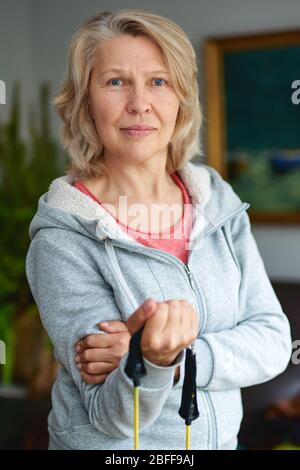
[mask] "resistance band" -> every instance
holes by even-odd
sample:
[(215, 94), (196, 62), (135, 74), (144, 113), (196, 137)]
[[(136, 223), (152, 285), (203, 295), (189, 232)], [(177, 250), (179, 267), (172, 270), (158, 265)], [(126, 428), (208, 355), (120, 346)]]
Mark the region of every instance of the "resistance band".
[[(192, 348), (186, 348), (185, 367), (185, 372), (184, 381), (182, 389), (181, 404), (178, 414), (185, 420), (186, 428), (186, 449), (190, 450), (191, 422), (199, 417), (199, 413), (197, 404), (196, 371), (196, 354), (192, 344)], [(134, 389), (134, 449), (139, 450), (139, 389), (141, 378), (147, 374), (144, 363), (140, 344), (143, 328), (131, 337), (127, 362), (125, 369), (125, 371), (129, 378), (133, 379)]]

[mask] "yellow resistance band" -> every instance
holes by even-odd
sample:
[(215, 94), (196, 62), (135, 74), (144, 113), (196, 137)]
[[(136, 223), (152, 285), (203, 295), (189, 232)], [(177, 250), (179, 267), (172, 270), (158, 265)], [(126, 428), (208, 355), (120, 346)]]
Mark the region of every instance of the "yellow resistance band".
[(134, 449), (137, 450), (139, 449), (139, 387), (134, 387)]
[[(191, 425), (189, 424), (190, 425), (186, 425), (186, 450), (190, 450), (191, 442), (190, 443), (191, 433)], [(193, 392), (192, 397), (193, 399), (195, 395), (195, 394)]]
[[(191, 420), (197, 419), (199, 415), (196, 396), (196, 360), (195, 353), (192, 349), (188, 348), (186, 349), (185, 372), (185, 377), (182, 392), (182, 399), (179, 414), (185, 421), (186, 425), (186, 449), (190, 450), (191, 424)], [(128, 359), (125, 369), (126, 374), (131, 378), (133, 378), (134, 386), (134, 449), (139, 450), (139, 392), (140, 378), (147, 374), (146, 370), (144, 366), (140, 344), (142, 328), (131, 337)]]
[[(139, 449), (139, 387), (137, 386), (138, 387), (134, 387), (134, 449), (137, 450)], [(190, 445), (191, 445), (190, 441), (191, 433), (191, 425), (186, 425), (186, 450), (190, 450)]]
[(191, 425), (186, 425), (186, 450), (190, 450), (190, 443), (191, 429)]

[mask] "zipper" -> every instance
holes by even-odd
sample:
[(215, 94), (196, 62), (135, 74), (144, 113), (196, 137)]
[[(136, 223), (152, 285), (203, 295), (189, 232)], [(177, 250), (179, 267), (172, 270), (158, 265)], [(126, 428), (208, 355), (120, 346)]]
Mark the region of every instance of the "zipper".
[[(169, 262), (181, 271), (183, 266), (187, 275), (189, 284), (193, 292), (196, 299), (198, 318), (198, 324), (200, 324), (200, 312), (202, 310), (203, 316), (203, 322), (200, 328), (200, 336), (206, 326), (207, 312), (206, 305), (204, 301), (204, 297), (196, 280), (190, 268), (190, 260), (193, 249), (189, 254), (188, 263), (186, 264), (173, 255), (164, 251), (147, 247), (140, 248), (138, 244), (136, 244), (122, 240), (111, 239), (108, 237), (104, 240), (108, 255), (115, 277), (120, 281), (121, 285), (133, 306), (137, 305), (135, 300), (120, 269), (113, 246), (121, 248), (126, 248), (130, 251), (137, 252), (159, 260), (164, 259), (169, 260)], [(205, 390), (201, 390), (202, 393), (208, 408), (208, 415), (210, 426), (212, 430), (212, 436), (210, 448), (214, 451), (217, 447), (217, 425), (214, 406), (209, 392)], [(210, 235), (230, 219), (234, 217), (250, 206), (248, 203), (242, 203), (239, 208), (221, 221), (218, 225), (214, 226), (208, 231), (207, 235)], [(200, 305), (201, 310), (198, 309)]]
[[(183, 265), (187, 273), (189, 281), (191, 288), (194, 292), (194, 295), (196, 299), (197, 305), (199, 305), (198, 298), (200, 298), (200, 303), (202, 307), (201, 311), (203, 312), (205, 311), (206, 313), (206, 309), (203, 309), (204, 305), (201, 293), (199, 296), (199, 289), (189, 264), (188, 263)], [(202, 314), (205, 315), (205, 319), (203, 316), (203, 321), (198, 332), (198, 335), (201, 334), (204, 329), (206, 322), (206, 314)], [(200, 325), (200, 315), (199, 313), (198, 323), (199, 321), (198, 325)], [(196, 288), (198, 291), (198, 296), (196, 290)]]
[[(207, 405), (208, 410), (209, 424), (212, 431), (212, 435), (211, 446), (208, 447), (212, 450), (217, 450), (217, 425), (215, 411), (213, 403), (209, 392), (205, 390), (201, 390), (202, 393)], [(185, 267), (190, 283), (192, 289), (193, 289), (197, 302), (198, 307), (199, 303), (198, 299), (200, 299), (200, 303), (202, 308), (201, 310), (203, 314), (203, 318), (207, 319), (207, 312), (206, 305), (203, 300), (203, 295), (201, 295), (199, 289), (197, 293), (195, 287), (198, 286), (195, 278), (188, 263)], [(201, 335), (204, 330), (206, 322), (203, 321), (202, 325), (197, 335)]]

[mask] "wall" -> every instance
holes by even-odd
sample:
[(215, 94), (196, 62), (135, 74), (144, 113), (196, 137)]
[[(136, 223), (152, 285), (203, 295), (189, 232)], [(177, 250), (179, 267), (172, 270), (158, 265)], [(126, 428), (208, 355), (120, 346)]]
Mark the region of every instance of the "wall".
[(33, 104), (36, 97), (36, 85), (34, 65), (34, 58), (35, 50), (34, 46), (33, 29), (32, 3), (31, 0), (0, 0), (0, 79), (4, 81), (6, 85), (6, 105), (0, 105), (0, 119), (4, 121), (7, 117), (11, 102), (12, 87), (15, 82), (19, 81), (21, 86), (22, 110), (22, 117), (21, 132), (24, 137), (27, 133), (27, 127), (29, 106)]

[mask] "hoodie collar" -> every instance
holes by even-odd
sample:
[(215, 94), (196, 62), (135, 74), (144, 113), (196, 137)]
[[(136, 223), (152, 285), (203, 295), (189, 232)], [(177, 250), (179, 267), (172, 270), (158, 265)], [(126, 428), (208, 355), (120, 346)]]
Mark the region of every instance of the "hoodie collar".
[[(95, 239), (104, 239), (108, 237), (112, 239), (125, 240), (135, 244), (139, 243), (128, 235), (120, 226), (114, 217), (104, 208), (91, 198), (74, 187), (71, 178), (67, 175), (56, 178), (51, 184), (48, 191), (40, 197), (38, 204), (38, 210), (29, 227), (30, 238), (32, 239), (41, 228), (61, 228), (67, 230), (76, 231)], [(211, 233), (226, 220), (239, 212), (243, 208), (250, 207), (247, 203), (242, 204), (240, 199), (229, 184), (221, 177), (219, 173), (210, 166), (202, 163), (198, 164), (186, 162), (182, 168), (177, 171), (189, 194), (193, 207), (193, 225), (191, 240), (195, 241), (202, 234), (207, 235)]]
[[(88, 221), (98, 220), (96, 231), (97, 238), (105, 239), (107, 235), (111, 238), (120, 239), (131, 241), (133, 240), (119, 225), (113, 216), (103, 207), (91, 198), (74, 187), (71, 178), (67, 175), (55, 179), (50, 185), (47, 195), (47, 204), (53, 208), (65, 211)], [(210, 175), (208, 170), (204, 167), (198, 167), (188, 161), (183, 168), (176, 171), (181, 178), (191, 198), (193, 204), (204, 207), (210, 199), (211, 193)]]

